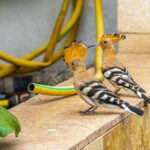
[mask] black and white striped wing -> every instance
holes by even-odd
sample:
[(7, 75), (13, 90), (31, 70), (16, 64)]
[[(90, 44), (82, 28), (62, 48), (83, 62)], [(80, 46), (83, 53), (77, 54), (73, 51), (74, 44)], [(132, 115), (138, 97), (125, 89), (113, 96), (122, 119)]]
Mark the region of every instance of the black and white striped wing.
[(112, 92), (107, 89), (103, 84), (97, 81), (91, 81), (93, 82), (82, 84), (84, 85), (80, 86), (80, 89), (79, 89), (81, 93), (91, 99), (94, 103), (98, 105), (99, 104), (105, 104), (103, 103), (110, 105), (118, 107), (123, 108), (122, 105), (124, 102), (117, 96)]
[(121, 86), (125, 88), (130, 89), (134, 91), (138, 91), (145, 92), (141, 87), (138, 87), (140, 86), (136, 83), (128, 72), (126, 68), (122, 69), (117, 67), (113, 67), (103, 71), (104, 76), (113, 83), (118, 84), (116, 85)]
[(135, 114), (142, 115), (143, 115), (143, 111), (138, 108), (135, 107), (126, 102), (125, 102), (122, 100), (112, 92), (107, 89), (103, 84), (97, 81), (93, 81), (91, 82), (82, 84), (79, 89), (83, 96), (87, 97), (88, 103), (95, 106), (100, 106), (98, 105), (105, 104), (107, 106), (114, 108), (121, 108), (126, 110)]

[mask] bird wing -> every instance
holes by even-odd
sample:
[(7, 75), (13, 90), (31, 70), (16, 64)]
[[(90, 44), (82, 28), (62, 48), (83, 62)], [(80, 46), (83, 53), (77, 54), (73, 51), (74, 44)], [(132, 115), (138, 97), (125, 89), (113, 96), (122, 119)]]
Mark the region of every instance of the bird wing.
[(104, 103), (110, 105), (116, 106), (122, 108), (122, 104), (126, 103), (124, 102), (117, 96), (112, 92), (106, 88), (106, 86), (98, 81), (90, 81), (92, 82), (82, 83), (82, 85), (80, 85), (79, 89), (81, 93), (89, 98), (95, 102), (95, 103), (100, 104)]
[(110, 80), (114, 83), (120, 86), (122, 86), (126, 88), (130, 89), (134, 91), (136, 90), (137, 92), (137, 90), (143, 92), (145, 92), (145, 90), (143, 89), (136, 83), (128, 72), (128, 70), (124, 67), (123, 69), (118, 67), (114, 67), (110, 68), (106, 69), (108, 70), (103, 70), (103, 73), (106, 78)]
[(85, 96), (88, 100), (89, 105), (90, 104), (94, 103), (96, 105), (94, 106), (99, 106), (101, 104), (105, 104), (107, 106), (115, 108), (119, 108), (124, 109), (135, 114), (139, 115), (143, 115), (143, 111), (136, 107), (131, 105), (128, 103), (122, 100), (116, 95), (112, 92), (106, 88), (107, 87), (100, 82), (98, 81), (92, 81), (90, 82), (82, 83), (82, 85), (80, 85), (79, 90), (81, 94), (81, 95), (85, 95), (81, 97), (85, 98), (83, 97)]

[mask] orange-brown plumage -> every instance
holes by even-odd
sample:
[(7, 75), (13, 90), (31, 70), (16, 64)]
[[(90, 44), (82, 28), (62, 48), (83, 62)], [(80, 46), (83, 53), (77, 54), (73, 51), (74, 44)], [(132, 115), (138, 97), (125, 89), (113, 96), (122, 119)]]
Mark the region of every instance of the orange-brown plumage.
[(106, 69), (114, 66), (114, 65), (119, 67), (121, 68), (125, 67), (116, 59), (115, 52), (114, 42), (115, 43), (116, 43), (120, 41), (121, 40), (125, 39), (125, 35), (117, 34), (105, 34), (107, 35), (103, 35), (100, 41), (101, 46), (103, 50), (103, 56), (102, 60), (103, 58), (102, 65), (102, 70), (106, 70)]
[(88, 50), (86, 46), (81, 42), (74, 42), (71, 44), (72, 45), (64, 49), (64, 60), (66, 64), (69, 64), (72, 60), (77, 59), (83, 60), (83, 62), (85, 58)]

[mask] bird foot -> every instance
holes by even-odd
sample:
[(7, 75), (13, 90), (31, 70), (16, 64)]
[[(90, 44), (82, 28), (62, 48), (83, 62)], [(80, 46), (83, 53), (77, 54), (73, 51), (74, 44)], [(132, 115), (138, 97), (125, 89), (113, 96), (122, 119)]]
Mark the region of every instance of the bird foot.
[(79, 111), (80, 115), (93, 115), (97, 113), (94, 111), (80, 111), (80, 113)]

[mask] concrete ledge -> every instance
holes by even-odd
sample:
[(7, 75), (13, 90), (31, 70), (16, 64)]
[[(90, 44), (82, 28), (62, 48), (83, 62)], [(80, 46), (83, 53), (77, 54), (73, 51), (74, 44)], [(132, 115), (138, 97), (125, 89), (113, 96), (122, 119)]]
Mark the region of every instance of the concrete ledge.
[(122, 121), (114, 127), (107, 132), (102, 136), (99, 137), (95, 140), (83, 148), (82, 150), (121, 150), (125, 149), (130, 150), (128, 149), (145, 150), (149, 150), (150, 148), (150, 125), (149, 127), (150, 119), (150, 107), (146, 107), (148, 108), (145, 108), (145, 112), (144, 116), (140, 117), (134, 116), (132, 115)]
[[(121, 138), (130, 142), (133, 135), (127, 135), (128, 139), (123, 138), (122, 132), (127, 133), (128, 128), (125, 132), (122, 130), (126, 129), (126, 124), (132, 124), (137, 125), (139, 119), (142, 119), (145, 125), (141, 133), (144, 138), (150, 135), (149, 125), (150, 121), (147, 117), (148, 108), (144, 108), (146, 112), (145, 116), (141, 117), (137, 117), (129, 114), (129, 113), (122, 110), (107, 109), (102, 107), (97, 110), (97, 115), (89, 116), (81, 116), (77, 111), (83, 110), (89, 107), (84, 101), (80, 99), (78, 95), (67, 97), (58, 97), (39, 95), (26, 102), (19, 105), (11, 110), (18, 118), (20, 120), (22, 127), (22, 131), (18, 138), (15, 138), (14, 135), (10, 135), (4, 139), (0, 139), (0, 149), (7, 150), (42, 150), (40, 149), (47, 150), (47, 149), (54, 150), (81, 149), (83, 148), (88, 149), (90, 145), (94, 141), (98, 146), (102, 145), (105, 149), (109, 147), (112, 143), (118, 143)], [(131, 73), (142, 87), (148, 91), (150, 88), (150, 80), (149, 76), (150, 72), (150, 55), (143, 54), (139, 55), (131, 54), (119, 54), (118, 57), (128, 66)], [(121, 91), (121, 92), (125, 94), (122, 98), (126, 100), (135, 105), (143, 106), (141, 100), (135, 97), (131, 94)], [(72, 83), (72, 78), (60, 84), (69, 85)], [(142, 146), (150, 146), (149, 136), (144, 145)], [(134, 128), (130, 128), (135, 131), (132, 133), (136, 135), (137, 131), (141, 131), (141, 128), (134, 130)], [(135, 124), (127, 118), (133, 117), (133, 119), (137, 120)], [(134, 145), (137, 146), (139, 142), (134, 141)], [(100, 144), (95, 142), (101, 139)], [(92, 73), (95, 72), (92, 70), (88, 70)], [(112, 89), (107, 82), (105, 83)], [(117, 139), (112, 140), (115, 136)], [(124, 126), (125, 119), (127, 121)], [(134, 61), (136, 56), (136, 62)], [(117, 133), (120, 134), (120, 136)]]

